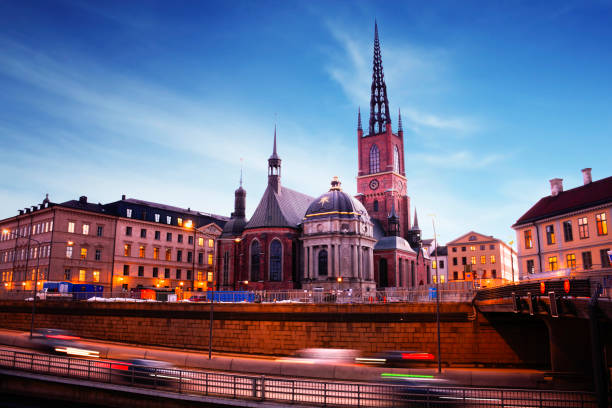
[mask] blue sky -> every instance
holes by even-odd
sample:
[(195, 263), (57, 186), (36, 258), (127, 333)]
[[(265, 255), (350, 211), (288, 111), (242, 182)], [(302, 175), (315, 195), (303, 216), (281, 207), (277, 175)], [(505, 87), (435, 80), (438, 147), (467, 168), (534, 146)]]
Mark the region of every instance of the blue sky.
[(562, 177), (566, 189), (582, 184), (580, 169), (592, 166), (594, 180), (612, 175), (610, 136), (612, 129), (612, 1), (484, 1), (480, 2), (306, 1), (6, 1), (0, 5), (0, 218), (11, 216), (20, 208), (36, 204), (48, 193), (55, 203), (87, 195), (94, 203), (118, 200), (121, 195), (229, 215), (243, 157), (248, 216), (253, 211), (267, 184), (266, 165), (271, 152), (274, 123), (278, 125), (278, 149), (283, 162), (283, 185), (316, 196), (326, 191), (332, 176), (339, 176), (346, 192), (356, 193), (356, 118), (358, 105), (368, 118), (374, 18), (378, 19), (384, 69), (395, 130), (399, 107), (403, 115), (408, 190), (426, 236), (432, 236), (430, 213), (436, 216), (439, 240), (445, 243), (472, 229), (508, 241), (514, 237), (510, 225), (541, 197), (550, 193), (548, 179)]

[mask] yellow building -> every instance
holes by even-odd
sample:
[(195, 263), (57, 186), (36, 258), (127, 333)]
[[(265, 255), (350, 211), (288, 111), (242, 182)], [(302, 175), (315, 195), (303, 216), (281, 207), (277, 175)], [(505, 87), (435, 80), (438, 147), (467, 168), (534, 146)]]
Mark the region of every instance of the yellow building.
[(551, 195), (542, 198), (517, 221), (513, 226), (517, 234), (519, 268), (521, 279), (529, 278), (580, 275), (608, 274), (612, 271), (607, 253), (612, 247), (612, 240), (608, 230), (611, 215), (612, 199), (612, 177), (592, 182), (590, 167), (583, 170), (583, 185), (563, 192), (562, 179), (551, 179)]
[(448, 281), (474, 281), (479, 287), (495, 286), (518, 280), (518, 269), (516, 252), (506, 243), (496, 238), (471, 231), (452, 241), (447, 243), (448, 259)]

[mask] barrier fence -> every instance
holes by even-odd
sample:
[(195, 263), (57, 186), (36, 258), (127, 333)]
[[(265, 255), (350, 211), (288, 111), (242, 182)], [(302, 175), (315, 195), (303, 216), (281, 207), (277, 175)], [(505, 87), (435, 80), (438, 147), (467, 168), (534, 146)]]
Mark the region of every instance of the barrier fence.
[(414, 379), (395, 379), (391, 382), (353, 383), (280, 378), (266, 376), (244, 375), (207, 371), (197, 371), (132, 364), (122, 361), (110, 361), (74, 358), (9, 350), (0, 350), (0, 368), (54, 376), (185, 394), (302, 405), (344, 407), (397, 407), (401, 406), (430, 407), (460, 406), (465, 407), (568, 407), (595, 408), (597, 404), (593, 393), (573, 391), (452, 387), (431, 385), (421, 385)]

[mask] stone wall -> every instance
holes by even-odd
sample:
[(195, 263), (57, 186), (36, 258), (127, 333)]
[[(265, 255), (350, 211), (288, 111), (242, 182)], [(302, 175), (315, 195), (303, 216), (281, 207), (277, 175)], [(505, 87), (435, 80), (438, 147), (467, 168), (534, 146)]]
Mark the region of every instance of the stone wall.
[[(214, 304), (213, 349), (218, 351), (275, 355), (289, 355), (299, 349), (312, 347), (353, 348), (368, 352), (391, 350), (418, 350), (437, 354), (435, 304), (317, 305), (261, 304)], [(37, 303), (35, 326), (67, 329), (84, 337), (140, 344), (208, 350), (210, 305), (187, 303), (113, 303), (42, 301)], [(467, 304), (441, 304), (441, 353), (444, 366), (513, 366), (549, 368), (548, 336), (545, 326), (534, 320), (496, 320), (494, 325)], [(0, 327), (13, 329), (30, 330), (31, 303), (0, 301)]]

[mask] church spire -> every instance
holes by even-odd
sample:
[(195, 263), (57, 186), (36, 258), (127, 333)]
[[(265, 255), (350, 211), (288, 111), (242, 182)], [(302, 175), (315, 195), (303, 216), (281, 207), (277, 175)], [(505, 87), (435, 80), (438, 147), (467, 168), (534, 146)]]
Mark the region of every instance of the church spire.
[(415, 230), (419, 230), (418, 220), (417, 215), (417, 211), (415, 207), (414, 218), (413, 225), (412, 229)]
[(401, 113), (401, 109), (398, 109), (399, 114), (398, 115), (398, 132), (403, 132), (402, 122)]
[(360, 106), (358, 109), (358, 128), (356, 129), (361, 130), (362, 130), (362, 123), (361, 119)]
[(274, 135), (273, 152), (268, 161), (268, 185), (273, 188), (276, 193), (280, 193), (281, 186), (280, 182), (281, 172), (281, 160), (277, 153), (276, 140), (276, 126), (275, 124)]
[(391, 125), (386, 86), (384, 79), (379, 39), (378, 33), (377, 22), (375, 21), (374, 55), (373, 62), (373, 70), (371, 90), (370, 112), (369, 129), (369, 134), (372, 135), (386, 131), (386, 125)]

